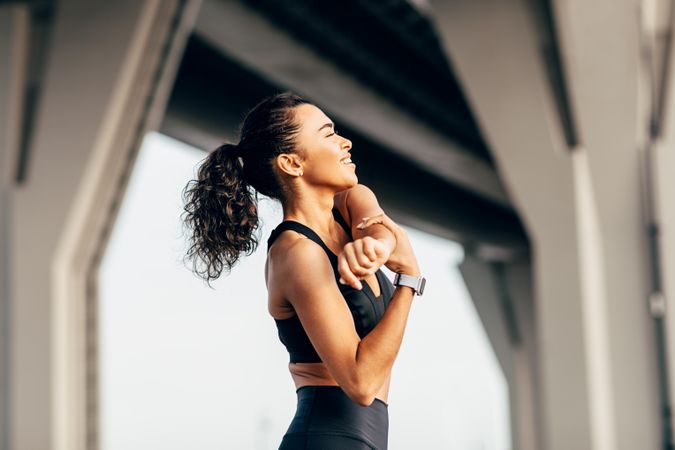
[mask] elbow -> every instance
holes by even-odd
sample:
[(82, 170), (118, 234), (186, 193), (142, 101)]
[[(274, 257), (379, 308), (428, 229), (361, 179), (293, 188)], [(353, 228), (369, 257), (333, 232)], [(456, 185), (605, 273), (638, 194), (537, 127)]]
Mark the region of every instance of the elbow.
[(358, 385), (354, 387), (347, 393), (351, 400), (360, 405), (365, 407), (370, 406), (373, 402), (375, 398), (375, 392), (371, 389), (362, 385)]
[(352, 401), (361, 406), (368, 407), (374, 402), (375, 396), (371, 394), (359, 393), (352, 393), (348, 395)]
[(366, 407), (370, 406), (374, 401), (375, 399), (375, 395), (367, 395), (360, 397), (359, 401), (355, 402), (361, 406)]

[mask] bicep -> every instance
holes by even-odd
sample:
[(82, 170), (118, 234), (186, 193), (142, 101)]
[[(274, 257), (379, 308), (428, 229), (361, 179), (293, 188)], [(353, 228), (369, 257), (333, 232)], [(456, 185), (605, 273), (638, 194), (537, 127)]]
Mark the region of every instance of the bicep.
[(285, 296), (291, 302), (306, 333), (319, 356), (340, 386), (347, 391), (356, 385), (355, 372), (356, 356), (360, 339), (355, 329), (353, 318), (347, 304), (338, 287), (332, 267), (323, 250), (316, 244), (307, 240), (300, 240), (289, 248), (287, 256), (287, 265)]
[(358, 184), (346, 192), (346, 206), (352, 221), (357, 223), (364, 217), (369, 217), (383, 213), (375, 194), (370, 188), (362, 184)]
[(364, 217), (371, 217), (380, 214), (384, 212), (380, 206), (375, 193), (368, 187), (362, 184), (358, 184), (347, 191), (346, 196), (346, 206), (351, 221), (350, 225), (352, 229), (352, 235), (355, 236), (359, 231), (356, 227)]

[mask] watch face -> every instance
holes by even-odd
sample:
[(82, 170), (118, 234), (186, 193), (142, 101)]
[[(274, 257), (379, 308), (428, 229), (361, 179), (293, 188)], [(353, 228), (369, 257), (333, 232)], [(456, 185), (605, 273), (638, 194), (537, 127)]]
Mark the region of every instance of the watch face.
[(419, 289), (419, 295), (422, 295), (425, 287), (426, 282), (426, 278), (422, 277)]

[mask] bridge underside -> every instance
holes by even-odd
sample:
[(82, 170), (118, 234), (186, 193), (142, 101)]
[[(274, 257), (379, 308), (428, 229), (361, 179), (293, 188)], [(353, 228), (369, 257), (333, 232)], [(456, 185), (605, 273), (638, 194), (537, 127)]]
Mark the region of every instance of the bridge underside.
[[(225, 140), (236, 140), (238, 124), (248, 108), (270, 93), (291, 89), (321, 107), (353, 145), (360, 181), (372, 187), (385, 210), (402, 223), (462, 243), (467, 254), (461, 270), (510, 388), (513, 449), (655, 448), (669, 437), (660, 410), (670, 400), (669, 375), (662, 370), (671, 361), (670, 316), (653, 319), (646, 300), (675, 291), (673, 180), (671, 115), (661, 114), (659, 132), (651, 142), (647, 130), (651, 112), (672, 102), (670, 90), (651, 97), (653, 76), (640, 58), (643, 42), (653, 43), (656, 73), (668, 65), (670, 48), (663, 39), (670, 25), (659, 1), (638, 20), (638, 1), (534, 0), (387, 1), (361, 0), (334, 2), (246, 0), (88, 2), (84, 0), (14, 2), (0, 6), (0, 168), (2, 172), (1, 220), (0, 401), (4, 442), (9, 449), (83, 449), (95, 446), (96, 410), (92, 380), (97, 369), (85, 350), (91, 347), (96, 270), (144, 133), (155, 129), (209, 152)], [(663, 238), (650, 245), (644, 222), (658, 219)], [(651, 179), (645, 168), (656, 161)]]

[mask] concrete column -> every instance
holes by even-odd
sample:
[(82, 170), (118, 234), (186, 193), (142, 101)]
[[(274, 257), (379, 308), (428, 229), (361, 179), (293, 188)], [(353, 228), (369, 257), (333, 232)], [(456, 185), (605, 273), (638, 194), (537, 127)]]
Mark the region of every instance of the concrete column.
[[(610, 344), (623, 321), (610, 314), (604, 271), (608, 262), (603, 244), (600, 216), (596, 202), (589, 160), (590, 149), (580, 146), (571, 152), (566, 146), (539, 47), (539, 41), (529, 4), (520, 0), (462, 0), (452, 2), (432, 1), (433, 17), (447, 54), (457, 73), (512, 199), (518, 209), (531, 239), (536, 347), (541, 425), (541, 449), (575, 449), (652, 448), (657, 444), (644, 421), (656, 419), (649, 409), (653, 396), (635, 399), (635, 392), (645, 393), (650, 387), (640, 386), (630, 393), (620, 393), (615, 387), (617, 376), (622, 389), (632, 377), (614, 373), (618, 368), (612, 358), (617, 355)], [(643, 335), (645, 322), (641, 321), (638, 333), (630, 333), (639, 343), (630, 347), (629, 359), (648, 368), (628, 370), (648, 386), (654, 384), (648, 356), (641, 356), (632, 351), (638, 347), (645, 353), (650, 352)], [(637, 428), (620, 429), (614, 404), (619, 395), (621, 404), (630, 397), (639, 404), (638, 409), (648, 417), (637, 420)], [(626, 294), (611, 292), (626, 299), (640, 289), (640, 277), (628, 276)], [(630, 252), (639, 247), (634, 234), (630, 238)], [(621, 316), (626, 318), (635, 307), (621, 309)]]
[(15, 206), (12, 224), (14, 245), (11, 255), (13, 286), (11, 294), (11, 369), (12, 388), (10, 402), (12, 450), (96, 448), (96, 359), (94, 335), (96, 264), (143, 135), (147, 130), (158, 126), (190, 25), (186, 14), (199, 3), (168, 0), (97, 2), (85, 0), (65, 0), (58, 3), (41, 98), (33, 135), (26, 181), (14, 194)]
[[(661, 241), (659, 251), (661, 258), (661, 272), (663, 284), (663, 291), (666, 301), (666, 313), (665, 317), (667, 365), (669, 376), (669, 398), (671, 409), (675, 404), (675, 172), (675, 132), (675, 119), (670, 111), (669, 116), (667, 133), (655, 148), (656, 174), (655, 184), (658, 215), (657, 219), (660, 227)], [(671, 427), (675, 431), (675, 417), (671, 416)], [(672, 105), (675, 99), (670, 93), (668, 104)], [(675, 86), (675, 80), (670, 80), (670, 85)]]
[(609, 357), (612, 382), (616, 443), (618, 449), (655, 448), (661, 446), (661, 413), (659, 401), (655, 330), (648, 306), (651, 266), (648, 255), (647, 227), (644, 218), (642, 140), (648, 125), (639, 114), (642, 107), (638, 94), (640, 59), (640, 0), (611, 1), (557, 0), (552, 2), (557, 23), (572, 106), (579, 128), (580, 139), (588, 153), (589, 186), (597, 215), (600, 246), (600, 262), (603, 268), (603, 288), (608, 299), (606, 311), (609, 317)]
[(4, 449), (9, 448), (11, 415), (8, 397), (12, 389), (12, 381), (10, 377), (11, 325), (11, 309), (10, 300), (12, 283), (10, 258), (12, 237), (11, 221), (13, 206), (12, 196), (15, 185), (16, 169), (20, 152), (22, 123), (28, 49), (29, 13), (26, 5), (1, 5), (0, 10), (0, 448)]
[(513, 388), (516, 404), (512, 407), (513, 413), (517, 418), (515, 425), (518, 439), (513, 448), (525, 450), (543, 448), (541, 420), (540, 389), (539, 374), (537, 368), (537, 358), (538, 354), (532, 280), (532, 268), (531, 261), (514, 261), (505, 265), (503, 272), (507, 293), (512, 302), (514, 319), (517, 327), (519, 340), (514, 350), (514, 384)]
[[(666, 352), (668, 360), (666, 366), (669, 373), (669, 398), (671, 409), (675, 404), (675, 150), (675, 73), (675, 46), (660, 62), (670, 61), (667, 74), (665, 92), (658, 93), (665, 97), (654, 99), (664, 101), (664, 117), (662, 129), (653, 149), (653, 179), (650, 187), (655, 195), (655, 217), (659, 232), (660, 275), (666, 304), (665, 315)], [(666, 33), (675, 27), (666, 11), (655, 11), (655, 13), (662, 13), (652, 19), (656, 19), (646, 31), (653, 38), (652, 43), (657, 44), (660, 36), (668, 38)], [(649, 98), (654, 84), (658, 79), (652, 79), (647, 67), (643, 67), (642, 77), (647, 81), (642, 85), (644, 97)], [(671, 430), (675, 430), (675, 417), (671, 413)], [(647, 115), (641, 123), (646, 123)]]
[(513, 263), (487, 262), (467, 253), (460, 269), (468, 289), (509, 386), (509, 391), (512, 443), (512, 448), (522, 450), (535, 450), (541, 448), (537, 431), (540, 427), (536, 391), (536, 371), (533, 365), (536, 359), (531, 292), (530, 266), (528, 262)]

